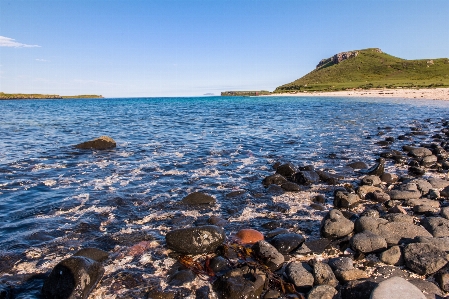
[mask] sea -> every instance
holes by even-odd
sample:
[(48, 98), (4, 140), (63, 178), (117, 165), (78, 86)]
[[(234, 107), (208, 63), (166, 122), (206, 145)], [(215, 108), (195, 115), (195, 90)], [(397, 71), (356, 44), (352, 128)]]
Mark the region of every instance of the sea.
[[(261, 183), (263, 178), (274, 173), (273, 164), (278, 163), (291, 163), (297, 167), (309, 165), (350, 178), (358, 175), (346, 166), (349, 162), (362, 161), (372, 166), (380, 152), (386, 150), (377, 142), (408, 133), (413, 127), (430, 133), (423, 136), (417, 135), (409, 140), (395, 142), (387, 148), (398, 149), (407, 144), (416, 145), (431, 141), (428, 137), (441, 131), (441, 124), (449, 115), (449, 102), (418, 99), (395, 99), (326, 97), (211, 97), (71, 99), (67, 100), (14, 100), (0, 101), (0, 283), (21, 285), (36, 275), (45, 275), (60, 260), (85, 247), (97, 247), (119, 256), (126, 256), (127, 249), (145, 240), (160, 252), (147, 258), (154, 264), (152, 270), (144, 270), (145, 261), (130, 260), (126, 263), (109, 262), (106, 273), (112, 281), (115, 274), (123, 268), (135, 268), (152, 277), (163, 276), (164, 260), (164, 236), (168, 230), (202, 224), (213, 215), (228, 221), (226, 232), (230, 237), (237, 229), (246, 227), (260, 229), (262, 224), (271, 219), (283, 219), (290, 224), (289, 228), (299, 231), (308, 238), (317, 238), (316, 229), (324, 212), (303, 209), (310, 196), (320, 193), (329, 194), (332, 190), (326, 187), (291, 197), (268, 191)], [(117, 148), (109, 150), (78, 150), (74, 145), (104, 135), (111, 136), (117, 143)], [(214, 196), (216, 205), (198, 208), (186, 207), (180, 202), (187, 194), (199, 191)]]

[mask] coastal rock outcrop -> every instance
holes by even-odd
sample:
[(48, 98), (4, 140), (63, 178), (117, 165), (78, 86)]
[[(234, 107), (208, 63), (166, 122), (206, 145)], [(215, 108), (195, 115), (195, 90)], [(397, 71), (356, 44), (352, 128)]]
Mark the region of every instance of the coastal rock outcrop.
[(75, 148), (80, 149), (93, 149), (100, 150), (111, 149), (116, 147), (116, 143), (115, 140), (108, 136), (101, 136), (92, 140), (88, 141), (75, 145)]
[(205, 225), (202, 226), (178, 229), (168, 232), (165, 236), (168, 248), (180, 253), (189, 254), (199, 254), (213, 252), (225, 239), (225, 234), (223, 228), (212, 225)]

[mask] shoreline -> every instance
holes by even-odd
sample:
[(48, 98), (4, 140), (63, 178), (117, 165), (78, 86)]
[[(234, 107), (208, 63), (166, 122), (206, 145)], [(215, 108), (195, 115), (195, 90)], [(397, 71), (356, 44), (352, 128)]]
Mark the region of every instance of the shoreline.
[(449, 88), (433, 88), (431, 89), (380, 89), (358, 90), (335, 91), (325, 92), (306, 92), (284, 93), (275, 94), (267, 95), (260, 95), (263, 96), (271, 97), (276, 96), (285, 96), (308, 97), (364, 97), (387, 98), (394, 98), (417, 99), (436, 100), (440, 100), (449, 101)]

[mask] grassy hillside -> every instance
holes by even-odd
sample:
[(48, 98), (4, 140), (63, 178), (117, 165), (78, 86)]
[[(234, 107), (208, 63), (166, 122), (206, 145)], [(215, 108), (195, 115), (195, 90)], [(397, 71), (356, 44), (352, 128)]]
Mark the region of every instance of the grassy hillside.
[(292, 82), (278, 87), (274, 92), (307, 91), (331, 91), (362, 88), (360, 89), (379, 88), (396, 88), (400, 87), (407, 88), (449, 87), (449, 59), (445, 58), (435, 59), (407, 60), (395, 57), (385, 53), (379, 53), (378, 49), (366, 49), (358, 51), (357, 57), (349, 58), (338, 63), (334, 63), (331, 59), (323, 60), (321, 65), (317, 68), (303, 77)]
[(9, 94), (1, 92), (0, 93), (0, 100), (21, 99), (61, 99), (82, 98), (102, 98), (102, 96), (100, 95), (86, 95), (66, 96), (55, 95), (41, 94), (19, 94), (21, 93), (13, 94)]

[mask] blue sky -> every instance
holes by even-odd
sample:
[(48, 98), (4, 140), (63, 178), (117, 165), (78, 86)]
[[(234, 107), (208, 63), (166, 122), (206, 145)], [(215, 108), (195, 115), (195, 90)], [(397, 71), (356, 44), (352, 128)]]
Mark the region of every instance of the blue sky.
[(83, 94), (101, 94), (108, 97), (175, 96), (192, 96), (213, 93), (217, 95), (223, 90), (270, 90), (301, 77), (313, 69), (320, 60), (339, 52), (376, 46), (392, 55), (408, 59), (449, 57), (449, 40), (447, 31), (449, 27), (449, 0), (349, 0), (269, 0), (86, 0), (0, 0), (0, 92), (42, 93), (66, 95)]

